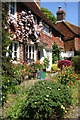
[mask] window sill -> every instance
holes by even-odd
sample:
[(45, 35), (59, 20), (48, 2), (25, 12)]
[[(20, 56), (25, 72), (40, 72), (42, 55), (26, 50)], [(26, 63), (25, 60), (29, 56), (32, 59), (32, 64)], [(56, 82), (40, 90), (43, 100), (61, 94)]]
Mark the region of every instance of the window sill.
[(14, 15), (10, 13), (10, 16), (16, 19), (17, 21), (17, 15), (15, 13)]

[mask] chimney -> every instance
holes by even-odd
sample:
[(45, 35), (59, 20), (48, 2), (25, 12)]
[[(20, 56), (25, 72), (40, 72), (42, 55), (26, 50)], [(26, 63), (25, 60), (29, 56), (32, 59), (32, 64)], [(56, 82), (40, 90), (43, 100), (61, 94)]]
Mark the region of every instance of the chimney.
[(62, 9), (61, 11), (61, 6), (58, 7), (58, 12), (56, 13), (57, 15), (57, 21), (61, 21), (65, 20), (65, 13)]
[(61, 6), (57, 7), (59, 8), (59, 13), (61, 10)]

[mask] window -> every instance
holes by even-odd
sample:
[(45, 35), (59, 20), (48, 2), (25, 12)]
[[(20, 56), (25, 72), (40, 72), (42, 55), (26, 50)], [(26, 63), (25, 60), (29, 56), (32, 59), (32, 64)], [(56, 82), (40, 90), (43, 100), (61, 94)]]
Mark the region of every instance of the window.
[(61, 33), (60, 35), (60, 44), (61, 42)]
[(16, 4), (18, 3), (14, 2), (10, 2), (9, 7), (9, 16), (11, 14), (13, 17), (17, 19), (17, 5)]
[(11, 45), (9, 47), (9, 55), (12, 59), (12, 42)]
[(8, 48), (9, 52), (5, 55), (7, 56), (9, 55), (9, 56), (14, 59), (19, 60), (19, 42), (15, 42), (11, 43), (11, 44)]
[(25, 49), (26, 49), (26, 53), (25, 51), (26, 55), (26, 60), (27, 58), (34, 59), (34, 46), (27, 45)]
[(37, 19), (35, 15), (34, 18), (35, 27), (37, 30)]
[(48, 34), (49, 34), (49, 25), (48, 27), (45, 23), (44, 26), (43, 31)]
[(10, 4), (10, 12), (13, 16), (15, 13), (15, 4), (16, 3), (12, 2)]
[(43, 31), (43, 33), (51, 37), (52, 37), (52, 27), (51, 29), (48, 25), (44, 24)]
[(31, 58), (31, 46), (29, 46), (29, 58)]
[(14, 58), (17, 58), (17, 51), (18, 47), (17, 43), (14, 43), (14, 51), (13, 49), (14, 54)]
[(35, 16), (34, 19), (35, 25), (37, 25), (37, 18)]

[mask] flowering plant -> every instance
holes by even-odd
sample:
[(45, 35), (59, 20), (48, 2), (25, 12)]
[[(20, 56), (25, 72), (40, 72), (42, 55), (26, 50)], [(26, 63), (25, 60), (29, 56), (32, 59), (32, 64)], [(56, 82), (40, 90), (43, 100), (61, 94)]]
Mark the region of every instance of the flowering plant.
[(72, 66), (72, 65), (71, 61), (67, 60), (59, 60), (58, 63), (58, 67), (61, 68), (61, 71), (64, 65), (65, 67), (68, 66)]
[(35, 63), (35, 70), (42, 70), (43, 69), (43, 65), (45, 64), (41, 63), (40, 64), (40, 60), (37, 60)]
[(59, 70), (58, 65), (56, 64), (52, 64), (51, 71), (56, 72)]
[(78, 77), (74, 70), (73, 70), (72, 66), (66, 67), (68, 66), (64, 67), (63, 67), (62, 71), (59, 72), (57, 76), (57, 80), (61, 83), (66, 85), (69, 86), (72, 84), (75, 84), (77, 79), (78, 79)]

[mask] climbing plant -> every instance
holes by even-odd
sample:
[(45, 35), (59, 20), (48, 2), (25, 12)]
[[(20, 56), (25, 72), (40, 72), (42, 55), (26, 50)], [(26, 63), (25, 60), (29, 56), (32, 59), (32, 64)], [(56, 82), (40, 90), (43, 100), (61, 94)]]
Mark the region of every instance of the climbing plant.
[(10, 29), (10, 26), (13, 26), (14, 30), (14, 34), (13, 39), (17, 39), (21, 41), (19, 42), (23, 42), (25, 39), (26, 43), (29, 39), (30, 38), (33, 42), (37, 42), (38, 39), (39, 41), (40, 33), (40, 32), (43, 27), (42, 22), (40, 21), (38, 26), (36, 29), (35, 24), (35, 23), (33, 15), (31, 12), (32, 11), (23, 11), (19, 13), (19, 21), (18, 21), (10, 14), (8, 17), (8, 24)]
[(54, 63), (60, 59), (60, 49), (56, 43), (55, 41), (54, 44), (52, 48), (52, 63)]

